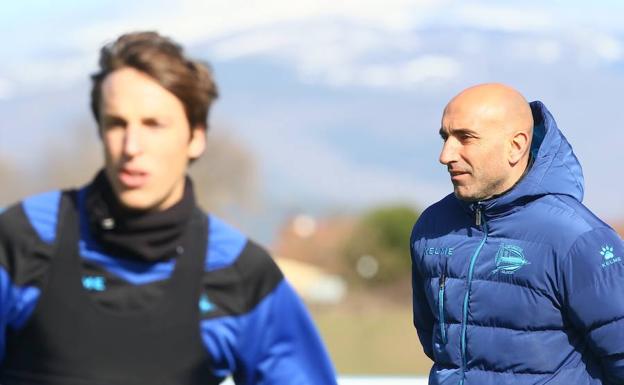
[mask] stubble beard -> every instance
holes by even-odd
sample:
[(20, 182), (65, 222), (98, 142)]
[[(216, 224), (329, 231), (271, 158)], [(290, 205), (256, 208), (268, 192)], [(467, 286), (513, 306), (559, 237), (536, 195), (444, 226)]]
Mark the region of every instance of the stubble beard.
[[(470, 190), (465, 196), (460, 195), (460, 190), (458, 186), (454, 186), (454, 195), (459, 199), (468, 202), (478, 202), (482, 201), (487, 200), (498, 194), (502, 192), (501, 187), (504, 183), (504, 179), (500, 178), (499, 179), (495, 179), (481, 183), (481, 187), (478, 187), (475, 192), (470, 193)], [(473, 185), (479, 184), (475, 182)]]

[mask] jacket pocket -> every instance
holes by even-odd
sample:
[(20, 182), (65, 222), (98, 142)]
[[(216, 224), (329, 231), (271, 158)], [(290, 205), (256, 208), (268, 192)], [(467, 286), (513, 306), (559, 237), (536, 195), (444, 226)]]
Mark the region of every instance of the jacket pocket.
[(444, 306), (445, 293), (446, 279), (444, 272), (440, 277), (439, 281), (438, 300), (438, 311), (439, 325), (442, 344), (446, 344), (447, 341), (445, 315)]

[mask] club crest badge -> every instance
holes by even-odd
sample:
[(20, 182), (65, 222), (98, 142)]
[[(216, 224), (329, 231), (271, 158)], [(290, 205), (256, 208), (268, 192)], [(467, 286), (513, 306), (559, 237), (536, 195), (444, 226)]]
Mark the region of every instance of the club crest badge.
[(499, 272), (505, 274), (512, 274), (524, 266), (530, 264), (525, 257), (522, 248), (512, 245), (501, 244), (496, 254), (495, 259), (496, 269), (491, 273), (493, 274)]

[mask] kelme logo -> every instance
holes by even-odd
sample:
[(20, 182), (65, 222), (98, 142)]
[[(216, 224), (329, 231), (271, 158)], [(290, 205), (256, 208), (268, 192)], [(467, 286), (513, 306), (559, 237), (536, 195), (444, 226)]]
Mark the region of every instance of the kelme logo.
[(84, 288), (90, 291), (96, 291), (101, 292), (106, 290), (106, 281), (104, 277), (100, 276), (86, 276), (82, 278), (82, 284)]
[(609, 245), (605, 245), (601, 247), (600, 255), (602, 255), (603, 259), (602, 267), (605, 268), (617, 262), (623, 261), (621, 257), (615, 255), (613, 251), (613, 247)]
[(213, 310), (215, 306), (210, 300), (206, 294), (205, 293), (200, 296), (200, 297), (198, 306), (201, 313), (204, 314), (208, 313)]
[(429, 247), (424, 249), (424, 255), (441, 255), (452, 256), (454, 252), (454, 248), (452, 247)]
[(501, 244), (496, 254), (495, 259), (496, 269), (491, 273), (495, 273), (499, 272), (505, 274), (513, 274), (522, 267), (530, 263), (525, 258), (522, 248), (512, 245)]

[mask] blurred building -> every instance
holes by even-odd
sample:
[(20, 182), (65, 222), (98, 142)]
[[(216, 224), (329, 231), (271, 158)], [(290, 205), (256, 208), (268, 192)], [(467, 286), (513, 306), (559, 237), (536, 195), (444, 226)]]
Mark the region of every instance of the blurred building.
[(304, 213), (291, 217), (280, 230), (273, 248), (276, 261), (294, 287), (306, 301), (314, 303), (336, 303), (342, 300), (346, 294), (347, 286), (341, 275), (344, 271), (344, 259), (342, 255), (345, 242), (352, 233), (357, 219), (349, 217), (335, 217), (319, 219)]
[(353, 233), (357, 220), (356, 218), (347, 216), (339, 216), (323, 218), (317, 218), (304, 214), (299, 214), (289, 219), (279, 231), (273, 249), (276, 255), (316, 266), (328, 272), (335, 274), (340, 274), (344, 272), (344, 261), (342, 257), (346, 241)]

